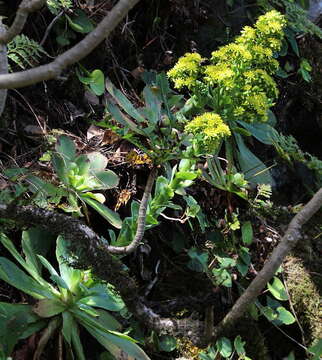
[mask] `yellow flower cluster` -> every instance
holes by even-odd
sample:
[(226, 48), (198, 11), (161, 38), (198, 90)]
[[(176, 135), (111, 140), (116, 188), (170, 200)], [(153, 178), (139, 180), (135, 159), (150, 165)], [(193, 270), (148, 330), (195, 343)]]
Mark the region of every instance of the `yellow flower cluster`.
[(277, 71), (279, 64), (273, 57), (273, 52), (278, 51), (281, 47), (283, 36), (283, 29), (286, 24), (285, 17), (274, 9), (264, 15), (260, 16), (253, 27), (247, 26), (243, 29), (240, 36), (236, 38), (235, 42), (224, 46), (213, 52), (210, 61), (211, 65), (203, 65), (201, 56), (197, 53), (185, 54), (168, 73), (169, 78), (173, 80), (176, 88), (188, 87), (189, 90), (195, 91), (199, 89), (216, 88), (220, 89), (220, 100), (225, 109), (220, 108), (214, 110), (228, 120), (231, 115), (238, 120), (253, 121), (266, 121), (268, 109), (272, 106), (278, 95), (278, 91), (275, 82), (271, 76)]
[(172, 79), (175, 83), (175, 87), (179, 89), (185, 86), (190, 89), (195, 85), (197, 79), (201, 69), (201, 63), (203, 59), (198, 53), (187, 53), (182, 57), (180, 58), (176, 64), (168, 73), (168, 77)]
[(188, 123), (185, 127), (185, 132), (190, 133), (194, 135), (193, 142), (195, 144), (198, 146), (200, 151), (204, 153), (210, 153), (215, 151), (220, 144), (220, 140), (231, 135), (229, 127), (225, 124), (220, 115), (209, 112), (208, 112), (196, 117)]

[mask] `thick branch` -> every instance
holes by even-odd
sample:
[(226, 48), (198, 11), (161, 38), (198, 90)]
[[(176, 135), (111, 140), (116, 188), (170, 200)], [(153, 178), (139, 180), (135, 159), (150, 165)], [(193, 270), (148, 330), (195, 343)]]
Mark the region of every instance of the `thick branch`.
[(77, 44), (59, 56), (52, 62), (46, 65), (39, 66), (25, 71), (4, 75), (0, 75), (0, 89), (7, 88), (9, 89), (22, 87), (34, 84), (46, 80), (52, 79), (58, 77), (65, 68), (75, 63), (88, 55), (101, 43), (120, 22), (130, 10), (139, 0), (120, 0), (109, 13), (97, 26), (96, 28)]
[(94, 275), (112, 284), (119, 292), (128, 309), (132, 312), (135, 317), (149, 328), (161, 333), (166, 333), (175, 336), (187, 337), (195, 343), (199, 343), (203, 336), (203, 323), (196, 320), (188, 319), (178, 319), (162, 318), (151, 309), (145, 305), (143, 298), (139, 296), (139, 292), (135, 280), (131, 278), (121, 262), (115, 257), (107, 252), (100, 238), (88, 227), (80, 221), (69, 216), (51, 211), (30, 206), (17, 206), (0, 204), (0, 218), (7, 218), (15, 221), (21, 225), (30, 226), (40, 226), (54, 234), (63, 234), (73, 252), (77, 254), (79, 258), (79, 264), (84, 267), (92, 269)]
[(20, 5), (18, 9), (14, 20), (12, 24), (9, 29), (0, 35), (0, 44), (7, 44), (17, 35), (21, 32), (27, 20), (29, 14), (39, 9), (46, 4), (46, 0), (23, 0)]
[(145, 231), (146, 215), (148, 202), (157, 173), (157, 169), (153, 168), (150, 173), (146, 184), (144, 193), (141, 202), (139, 209), (137, 223), (137, 228), (135, 236), (131, 243), (129, 245), (121, 247), (115, 246), (108, 246), (107, 249), (110, 253), (117, 254), (129, 254), (135, 251), (139, 245), (142, 240)]
[(271, 256), (262, 269), (244, 292), (236, 302), (232, 308), (219, 325), (214, 329), (215, 337), (225, 329), (231, 327), (236, 321), (238, 319), (243, 316), (249, 305), (252, 304), (274, 275), (283, 262), (286, 256), (295, 246), (298, 241), (301, 237), (300, 229), (322, 206), (322, 187), (297, 215), (291, 221), (286, 232), (278, 246), (274, 250)]

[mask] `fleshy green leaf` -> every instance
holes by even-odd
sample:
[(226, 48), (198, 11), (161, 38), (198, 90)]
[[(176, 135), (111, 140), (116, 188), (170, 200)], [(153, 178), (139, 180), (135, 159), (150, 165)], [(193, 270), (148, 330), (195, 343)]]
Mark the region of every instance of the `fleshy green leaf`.
[(9, 284), (18, 289), (28, 294), (37, 299), (50, 298), (54, 298), (54, 296), (50, 290), (44, 286), (41, 285), (32, 278), (27, 275), (8, 259), (1, 257), (0, 260), (0, 278)]
[(100, 203), (93, 199), (87, 197), (81, 196), (80, 196), (82, 200), (83, 200), (95, 210), (102, 216), (111, 224), (115, 227), (119, 229), (122, 227), (122, 221), (118, 213), (115, 212), (111, 210), (106, 206)]
[(34, 305), (33, 310), (38, 316), (45, 318), (51, 317), (61, 313), (66, 310), (66, 304), (57, 299), (43, 299), (41, 300), (40, 300)]
[(241, 169), (245, 175), (245, 179), (254, 184), (272, 184), (273, 180), (267, 168), (262, 161), (255, 156), (247, 147), (239, 134), (235, 134), (237, 145), (239, 150), (237, 154), (238, 159)]
[(74, 161), (74, 160), (76, 156), (76, 148), (74, 143), (69, 137), (65, 135), (61, 135), (57, 140), (56, 147), (56, 151), (62, 156), (65, 161)]
[(108, 160), (107, 159), (104, 155), (98, 152), (90, 152), (92, 153), (88, 153), (87, 156), (90, 162), (90, 170), (92, 174), (102, 171), (106, 168)]

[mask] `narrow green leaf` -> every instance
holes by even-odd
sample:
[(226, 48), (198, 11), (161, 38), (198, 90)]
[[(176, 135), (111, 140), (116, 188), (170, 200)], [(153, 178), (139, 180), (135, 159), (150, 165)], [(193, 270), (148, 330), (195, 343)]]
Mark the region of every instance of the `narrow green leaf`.
[(106, 206), (100, 203), (95, 200), (81, 195), (81, 199), (83, 200), (95, 210), (110, 223), (110, 224), (119, 229), (122, 227), (122, 221), (118, 213), (115, 212), (111, 210)]
[(41, 285), (37, 282), (31, 277), (27, 275), (8, 259), (1, 257), (0, 260), (0, 278), (9, 284), (18, 289), (28, 294), (37, 299), (50, 298), (54, 298), (54, 296), (50, 290), (44, 286)]
[(117, 89), (112, 83), (109, 79), (106, 79), (106, 88), (108, 92), (112, 95), (114, 99), (125, 112), (140, 123), (141, 122), (146, 122), (145, 118), (141, 116), (139, 112), (135, 109), (131, 102), (122, 94), (122, 92)]
[(77, 286), (80, 282), (82, 278), (82, 271), (77, 269), (73, 268), (66, 263), (66, 258), (68, 258), (69, 252), (66, 245), (66, 240), (60, 235), (57, 239), (56, 252), (56, 256), (59, 266), (60, 275), (67, 285), (69, 290), (73, 293), (75, 291)]
[(248, 123), (241, 121), (237, 122), (250, 132), (250, 134), (254, 136), (257, 140), (265, 144), (270, 145), (274, 144), (278, 135), (277, 131), (270, 125), (267, 123)]

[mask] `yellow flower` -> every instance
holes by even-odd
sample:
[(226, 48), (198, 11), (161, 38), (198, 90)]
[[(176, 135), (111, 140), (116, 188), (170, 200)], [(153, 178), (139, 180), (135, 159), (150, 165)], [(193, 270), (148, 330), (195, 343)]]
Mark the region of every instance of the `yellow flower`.
[(216, 65), (210, 65), (205, 67), (205, 81), (208, 82), (212, 83), (212, 82), (216, 83), (230, 78), (234, 76), (234, 73), (229, 66), (225, 64), (220, 63)]
[(201, 148), (205, 152), (212, 152), (219, 146), (220, 140), (231, 135), (230, 129), (223, 121), (219, 114), (209, 112), (208, 112), (196, 117), (185, 126), (185, 132), (193, 134), (194, 136), (193, 142), (198, 143), (199, 148)]
[(200, 63), (203, 61), (202, 57), (197, 53), (186, 53), (183, 57), (179, 58), (179, 59), (175, 66), (170, 70), (169, 70), (167, 74), (169, 78), (173, 80), (176, 88), (181, 88), (185, 86), (189, 88), (193, 87), (198, 77), (198, 75), (201, 69)]

